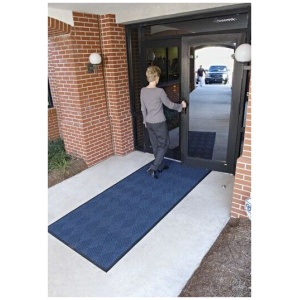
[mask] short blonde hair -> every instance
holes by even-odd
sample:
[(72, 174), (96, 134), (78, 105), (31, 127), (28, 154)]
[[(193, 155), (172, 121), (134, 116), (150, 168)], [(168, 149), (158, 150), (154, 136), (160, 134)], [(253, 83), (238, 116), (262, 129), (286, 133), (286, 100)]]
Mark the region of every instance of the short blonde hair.
[(157, 77), (160, 77), (161, 71), (159, 67), (155, 66), (150, 66), (149, 68), (148, 66), (146, 73), (147, 81), (150, 82), (155, 81)]

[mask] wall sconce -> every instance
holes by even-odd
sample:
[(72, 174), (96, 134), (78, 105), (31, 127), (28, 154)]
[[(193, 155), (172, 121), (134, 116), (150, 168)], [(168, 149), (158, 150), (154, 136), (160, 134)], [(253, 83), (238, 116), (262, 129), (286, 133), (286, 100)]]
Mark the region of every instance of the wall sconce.
[(234, 55), (235, 60), (239, 62), (247, 62), (251, 61), (251, 45), (249, 44), (240, 44), (236, 49)]
[(88, 73), (94, 73), (96, 72), (98, 68), (101, 63), (102, 59), (100, 54), (98, 53), (91, 53), (89, 57), (89, 63), (87, 65), (87, 69)]

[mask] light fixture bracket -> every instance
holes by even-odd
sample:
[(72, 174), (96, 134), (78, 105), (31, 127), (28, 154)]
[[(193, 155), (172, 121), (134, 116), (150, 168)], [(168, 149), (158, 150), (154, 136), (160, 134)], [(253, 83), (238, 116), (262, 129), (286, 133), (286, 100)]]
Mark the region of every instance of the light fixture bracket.
[(97, 72), (98, 67), (99, 67), (102, 61), (102, 58), (100, 54), (96, 52), (95, 53), (91, 53), (89, 57), (89, 63), (87, 65), (87, 72), (89, 73), (93, 73)]
[(87, 66), (87, 72), (90, 73), (95, 73), (96, 69), (97, 71), (98, 65), (94, 65), (90, 63), (88, 63)]

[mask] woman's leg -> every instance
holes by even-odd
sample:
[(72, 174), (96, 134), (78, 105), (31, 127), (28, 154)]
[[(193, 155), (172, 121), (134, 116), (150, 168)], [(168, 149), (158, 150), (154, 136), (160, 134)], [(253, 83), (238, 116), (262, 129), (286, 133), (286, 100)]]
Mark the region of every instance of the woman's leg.
[(151, 144), (154, 157), (156, 157), (158, 147), (158, 143), (155, 132), (153, 126), (153, 124), (149, 123), (147, 123), (147, 128), (149, 135), (150, 142)]
[(152, 124), (148, 124), (147, 122), (147, 127), (149, 131), (149, 136), (151, 144), (153, 148), (155, 159), (151, 167), (152, 170), (160, 170), (164, 167), (162, 163), (166, 152), (167, 152), (169, 145), (169, 134), (167, 126), (167, 124), (165, 121), (163, 122)]

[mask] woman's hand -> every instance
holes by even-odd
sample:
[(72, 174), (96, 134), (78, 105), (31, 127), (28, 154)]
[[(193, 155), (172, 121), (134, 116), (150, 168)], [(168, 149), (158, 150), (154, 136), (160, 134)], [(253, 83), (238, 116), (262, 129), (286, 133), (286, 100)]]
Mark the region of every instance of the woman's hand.
[(183, 108), (186, 108), (187, 106), (186, 101), (184, 99), (181, 103)]

